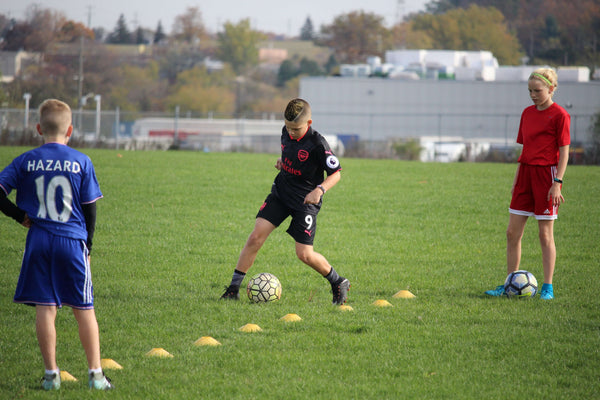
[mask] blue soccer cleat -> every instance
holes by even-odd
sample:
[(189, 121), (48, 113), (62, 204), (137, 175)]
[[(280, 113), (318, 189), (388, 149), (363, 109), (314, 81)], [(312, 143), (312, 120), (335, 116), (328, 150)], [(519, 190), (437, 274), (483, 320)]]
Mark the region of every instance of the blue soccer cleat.
[(540, 299), (545, 300), (550, 300), (554, 299), (553, 288), (554, 287), (550, 284), (543, 284), (542, 288), (540, 292)]
[(499, 297), (505, 295), (504, 285), (499, 285), (494, 289), (486, 291), (485, 294), (490, 296)]

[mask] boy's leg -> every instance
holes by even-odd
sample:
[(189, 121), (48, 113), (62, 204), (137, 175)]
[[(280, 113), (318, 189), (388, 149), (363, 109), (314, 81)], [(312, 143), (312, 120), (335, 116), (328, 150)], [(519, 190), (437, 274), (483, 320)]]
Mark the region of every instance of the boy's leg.
[(276, 227), (274, 224), (263, 218), (257, 216), (254, 229), (248, 238), (241, 252), (229, 286), (225, 290), (225, 294), (224, 292), (220, 299), (231, 299), (235, 300), (239, 299), (239, 288), (247, 272), (253, 264), (260, 249), (270, 234)]
[(541, 246), (544, 275), (544, 282), (541, 289), (540, 294), (541, 299), (546, 300), (550, 300), (554, 298), (553, 285), (552, 285), (556, 259), (556, 250), (553, 231), (554, 220), (538, 220), (539, 230), (539, 237)]
[(89, 369), (93, 370), (102, 368), (101, 367), (99, 329), (94, 309), (77, 309), (73, 308), (73, 313), (78, 324), (79, 334), (80, 340), (86, 355)]
[[(518, 270), (521, 257), (521, 241), (528, 217), (511, 213), (509, 215), (509, 221), (506, 233), (507, 242), (506, 251), (507, 271), (507, 275), (514, 271)], [(504, 285), (502, 284), (493, 289), (486, 291), (485, 294), (497, 297), (504, 295)]]
[(506, 254), (507, 262), (507, 275), (519, 269), (519, 267), (521, 256), (521, 241), (528, 217), (510, 213), (508, 228), (506, 232), (507, 242)]
[(248, 238), (241, 252), (236, 266), (236, 270), (245, 273), (248, 271), (253, 264), (256, 258), (258, 252), (263, 245), (270, 234), (277, 227), (264, 218), (257, 217), (256, 220), (254, 229)]
[(339, 276), (333, 267), (329, 263), (325, 257), (319, 253), (314, 251), (314, 246), (296, 242), (296, 254), (299, 259), (319, 273), (329, 281), (332, 287), (333, 297), (333, 304), (341, 305), (345, 303), (347, 299), (347, 294), (350, 287), (350, 283), (346, 278)]
[(315, 252), (313, 246), (309, 245), (303, 244), (296, 242), (296, 254), (299, 259), (303, 262), (325, 277), (329, 274), (332, 268), (325, 257), (319, 253)]
[(38, 342), (44, 362), (45, 368), (47, 370), (58, 370), (58, 367), (56, 359), (56, 335), (55, 320), (57, 313), (57, 306), (44, 306), (36, 305), (36, 330)]
[(89, 378), (89, 386), (91, 389), (106, 390), (110, 390), (114, 388), (110, 380), (104, 374), (101, 367), (99, 329), (94, 309), (77, 309), (73, 308), (73, 313), (78, 323), (80, 340), (86, 354), (88, 364)]
[(556, 254), (556, 250), (553, 232), (553, 228), (554, 220), (538, 220), (539, 230), (539, 237), (541, 246), (544, 275), (544, 283), (552, 284), (554, 270), (555, 268)]

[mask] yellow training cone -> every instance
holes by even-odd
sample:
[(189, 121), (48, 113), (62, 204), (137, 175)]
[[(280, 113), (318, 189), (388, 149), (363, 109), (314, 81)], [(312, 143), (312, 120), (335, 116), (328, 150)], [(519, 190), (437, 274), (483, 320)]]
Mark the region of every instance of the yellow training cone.
[(351, 306), (347, 305), (341, 305), (338, 307), (340, 311), (353, 311), (353, 308)]
[(60, 377), (61, 381), (77, 381), (77, 379), (68, 372), (66, 371), (61, 370), (60, 373)]
[(286, 314), (286, 315), (280, 318), (280, 320), (282, 320), (286, 322), (294, 322), (301, 321), (301, 317), (300, 317), (296, 314)]
[(416, 296), (409, 291), (407, 290), (401, 290), (394, 295), (393, 294), (393, 298), (402, 298), (406, 299), (415, 298)]
[(378, 307), (390, 307), (393, 305), (386, 300), (376, 300), (376, 301), (371, 304)]
[(258, 326), (259, 325), (249, 323), (241, 327), (239, 330), (245, 332), (258, 332), (263, 330)]
[(162, 348), (153, 348), (152, 350), (145, 354), (148, 356), (163, 357), (174, 357), (169, 352)]
[(222, 344), (215, 339), (209, 336), (203, 336), (193, 343), (198, 346), (218, 346)]
[(102, 359), (101, 361), (101, 365), (102, 369), (123, 369), (123, 367), (112, 359)]

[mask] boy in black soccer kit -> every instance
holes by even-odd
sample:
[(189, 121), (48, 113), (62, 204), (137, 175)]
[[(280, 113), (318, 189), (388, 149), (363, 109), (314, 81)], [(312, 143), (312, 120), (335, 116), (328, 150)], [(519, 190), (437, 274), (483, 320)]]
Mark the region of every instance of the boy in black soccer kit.
[[(323, 195), (339, 181), (341, 168), (338, 160), (323, 137), (311, 127), (312, 122), (310, 105), (303, 99), (293, 99), (288, 104), (284, 114), (286, 126), (282, 129), (281, 144), (282, 154), (275, 166), (280, 172), (276, 177), (270, 193), (258, 212), (254, 228), (241, 252), (230, 284), (220, 298), (227, 299), (239, 299), (239, 288), (247, 272), (254, 262), (258, 252), (272, 231), (280, 225), (289, 215), (293, 218), (287, 231), (295, 240), (296, 254), (300, 260), (318, 272), (330, 282), (333, 294), (333, 304), (338, 305), (345, 303), (350, 285), (349, 281), (337, 273), (324, 256), (314, 251), (313, 244), (316, 228), (317, 215), (321, 207)], [(327, 176), (324, 180), (324, 172)]]

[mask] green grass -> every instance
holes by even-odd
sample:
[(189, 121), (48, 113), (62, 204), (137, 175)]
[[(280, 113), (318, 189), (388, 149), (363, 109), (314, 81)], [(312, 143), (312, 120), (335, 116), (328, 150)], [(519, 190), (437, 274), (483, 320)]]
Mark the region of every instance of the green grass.
[[(327, 194), (319, 220), (315, 247), (353, 284), (348, 303), (355, 311), (343, 312), (332, 306), (328, 283), (295, 258), (293, 240), (284, 232), (288, 222), (269, 237), (250, 274), (266, 271), (278, 276), (284, 288), (281, 301), (264, 305), (217, 301), (230, 279), (238, 254), (253, 226), (255, 213), (268, 193), (275, 173), (273, 154), (208, 154), (196, 152), (126, 152), (86, 150), (93, 160), (105, 198), (98, 202), (98, 221), (92, 257), (97, 315), (101, 332), (102, 356), (119, 362), (125, 369), (107, 372), (117, 388), (111, 397), (122, 399), (389, 399), (510, 398), (585, 399), (600, 398), (600, 318), (598, 245), (600, 241), (600, 167), (568, 166), (563, 193), (567, 200), (554, 227), (558, 253), (554, 301), (485, 298), (483, 292), (503, 282), (505, 271), (505, 237), (510, 189), (516, 165), (494, 164), (430, 164), (384, 160), (342, 159), (342, 181)], [(66, 307), (57, 318), (59, 365), (79, 379), (78, 383), (64, 383), (59, 393), (45, 393), (38, 389), (43, 366), (35, 338), (34, 309), (12, 303), (27, 231), (5, 216), (0, 223), (0, 398), (16, 399), (104, 397), (103, 393), (87, 394), (86, 365), (73, 316)], [(535, 220), (526, 226), (521, 267), (542, 278), (541, 256)], [(6, 165), (24, 148), (0, 148), (0, 168)], [(196, 347), (192, 343), (202, 336), (212, 336), (223, 344), (217, 347)], [(171, 359), (147, 358), (145, 352), (160, 346), (175, 356)], [(411, 300), (391, 298), (397, 291), (408, 288), (418, 297)], [(246, 323), (258, 324), (264, 331), (250, 334), (238, 331)], [(292, 324), (279, 321), (287, 313), (297, 313), (303, 320)], [(387, 299), (394, 307), (378, 308), (371, 305), (376, 299)]]

